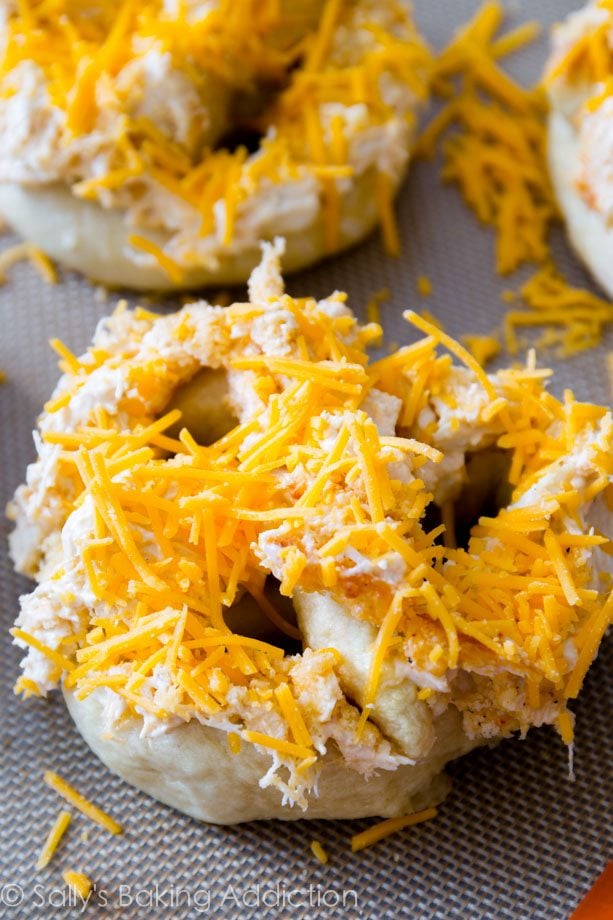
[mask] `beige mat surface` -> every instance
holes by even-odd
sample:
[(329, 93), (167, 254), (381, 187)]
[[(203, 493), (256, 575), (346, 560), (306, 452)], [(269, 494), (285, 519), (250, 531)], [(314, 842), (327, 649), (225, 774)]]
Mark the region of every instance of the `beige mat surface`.
[[(475, 752), (450, 768), (455, 788), (435, 821), (402, 833), (361, 854), (351, 855), (348, 838), (370, 822), (261, 823), (225, 829), (202, 825), (148, 799), (106, 772), (78, 737), (60, 700), (20, 702), (11, 695), (20, 657), (6, 634), (16, 612), (18, 595), (31, 589), (26, 581), (13, 575), (6, 554), (7, 522), (3, 520), (0, 566), (2, 633), (0, 780), (0, 918), (77, 917), (81, 909), (63, 905), (62, 868), (84, 870), (98, 885), (84, 916), (125, 918), (223, 916), (250, 917), (489, 918), (565, 920), (601, 870), (607, 858), (610, 813), (611, 645), (602, 650), (577, 705), (576, 782), (569, 782), (566, 750), (552, 730), (532, 732), (524, 742), (505, 742), (495, 749)], [(386, 259), (376, 238), (350, 253), (291, 280), (291, 292), (318, 295), (337, 287), (349, 291), (352, 307), (361, 315), (369, 295), (387, 286), (393, 294), (382, 310), (388, 339), (403, 343), (413, 335), (401, 318), (402, 308), (426, 306), (443, 320), (448, 332), (487, 331), (502, 318), (501, 283), (493, 275), (493, 239), (465, 210), (455, 189), (440, 186), (435, 164), (417, 164), (403, 190), (399, 205), (404, 254), (398, 260)], [(68, 274), (57, 287), (46, 286), (26, 264), (17, 266), (0, 292), (0, 364), (8, 379), (0, 388), (0, 503), (4, 506), (33, 456), (31, 424), (57, 378), (55, 359), (46, 342), (57, 334), (77, 353), (87, 345), (97, 320), (111, 309), (113, 301), (99, 303), (90, 285)], [(59, 799), (41, 783), (44, 769), (54, 769), (124, 823), (125, 835), (115, 838), (84, 820), (76, 820), (49, 871), (36, 875), (34, 866), (44, 835), (58, 812)], [(555, 392), (570, 384), (578, 397), (609, 402), (604, 347), (556, 365)], [(469, 0), (415, 0), (417, 19), (438, 48), (478, 4)], [(579, 4), (565, 0), (510, 2), (510, 22), (537, 16), (546, 26)], [(547, 50), (544, 40), (513, 58), (512, 70), (525, 83), (537, 78)], [(556, 243), (561, 266), (576, 283), (589, 282), (560, 238)], [(309, 844), (316, 837), (329, 850), (330, 864), (321, 867), (310, 855)], [(417, 275), (429, 275), (434, 292), (427, 302), (416, 295)]]

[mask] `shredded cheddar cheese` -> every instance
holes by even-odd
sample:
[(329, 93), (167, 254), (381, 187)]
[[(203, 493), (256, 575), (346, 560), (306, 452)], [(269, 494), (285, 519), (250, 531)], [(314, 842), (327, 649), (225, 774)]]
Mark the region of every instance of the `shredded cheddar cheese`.
[(413, 826), (433, 819), (437, 814), (437, 809), (433, 807), (409, 815), (385, 820), (352, 837), (351, 842), (352, 852), (357, 852), (374, 844), (406, 827)]
[(65, 870), (62, 875), (64, 882), (73, 889), (83, 901), (87, 900), (93, 887), (93, 883), (89, 877), (83, 873), (70, 870)]
[(428, 277), (424, 275), (420, 275), (417, 279), (417, 288), (418, 292), (421, 296), (428, 297), (432, 294), (432, 282)]
[[(503, 6), (497, 2), (486, 2), (440, 54), (434, 68), (433, 87), (444, 98), (452, 96), (425, 129), (416, 148), (422, 156), (431, 157), (440, 148), (443, 158), (442, 179), (458, 186), (465, 201), (481, 222), (493, 228), (496, 236), (496, 268), (504, 276), (528, 262), (540, 267), (519, 292), (521, 306), (506, 314), (504, 343), (512, 355), (520, 348), (516, 330), (544, 328), (536, 346), (556, 349), (565, 357), (597, 345), (613, 317), (613, 306), (587, 291), (570, 287), (554, 267), (549, 238), (551, 229), (560, 217), (549, 177), (546, 156), (546, 103), (543, 86), (524, 89), (507, 75), (495, 62), (533, 39), (539, 33), (536, 23), (527, 23), (499, 38), (494, 37), (503, 20)], [(580, 77), (596, 84), (610, 75), (611, 59), (604, 30), (585, 34), (546, 78), (551, 81), (564, 72), (575, 69)], [(471, 337), (476, 355), (484, 363), (497, 351), (491, 337)], [(511, 301), (518, 299), (515, 292), (505, 292), (503, 299)], [(458, 82), (451, 93), (451, 79)]]
[(163, 249), (152, 241), (142, 236), (134, 234), (129, 237), (129, 243), (136, 249), (141, 250), (154, 257), (158, 264), (165, 272), (171, 280), (180, 283), (183, 277), (183, 273), (179, 265), (164, 253)]
[(366, 318), (368, 323), (380, 323), (380, 307), (382, 303), (389, 299), (390, 293), (389, 289), (385, 288), (372, 295), (369, 299), (366, 305)]
[(329, 862), (329, 858), (328, 854), (320, 842), (316, 840), (313, 840), (310, 845), (310, 848), (317, 861), (324, 865)]
[(70, 804), (112, 834), (116, 835), (122, 833), (122, 826), (79, 793), (64, 780), (52, 771), (46, 771), (44, 775), (44, 781)]
[(36, 868), (40, 870), (46, 867), (53, 857), (71, 821), (71, 814), (67, 811), (61, 811), (49, 832), (38, 859)]
[(521, 288), (519, 293), (527, 310), (512, 310), (507, 313), (504, 324), (504, 334), (506, 347), (511, 354), (517, 353), (519, 345), (517, 335), (517, 330), (544, 327), (542, 335), (536, 342), (537, 347), (547, 347), (556, 349), (562, 357), (569, 357), (579, 352), (597, 345), (601, 342), (603, 332), (613, 321), (613, 304), (587, 290), (571, 286), (553, 265), (548, 263), (536, 272)]
[(469, 334), (462, 337), (462, 341), (468, 350), (481, 366), (485, 366), (499, 354), (501, 349), (501, 344), (498, 338), (493, 335), (481, 335)]
[(600, 21), (593, 28), (581, 30), (576, 34), (570, 46), (559, 50), (548, 68), (545, 79), (550, 84), (561, 78), (565, 80), (593, 88), (592, 93), (585, 101), (586, 106), (593, 110), (601, 105), (610, 91), (610, 80), (612, 73), (612, 65), (608, 35), (613, 15), (613, 10), (608, 0), (599, 0), (594, 4), (600, 15)]
[(0, 284), (4, 284), (6, 280), (6, 272), (15, 265), (23, 261), (29, 261), (45, 281), (51, 284), (57, 283), (58, 277), (56, 269), (50, 259), (38, 248), (31, 243), (23, 242), (12, 246), (0, 252)]

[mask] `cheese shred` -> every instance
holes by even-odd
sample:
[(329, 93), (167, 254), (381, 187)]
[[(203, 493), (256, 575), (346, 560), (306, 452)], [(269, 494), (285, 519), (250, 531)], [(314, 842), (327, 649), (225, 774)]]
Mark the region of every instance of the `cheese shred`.
[(350, 838), (352, 852), (356, 852), (371, 846), (385, 838), (407, 827), (417, 825), (433, 819), (437, 814), (437, 808), (432, 807), (409, 815), (387, 819)]
[(70, 870), (65, 870), (62, 875), (64, 882), (75, 891), (82, 901), (86, 901), (90, 895), (93, 885), (91, 879), (83, 873)]
[(44, 868), (48, 865), (56, 851), (71, 821), (71, 814), (67, 811), (61, 811), (55, 821), (48, 834), (38, 859), (36, 869), (40, 870)]
[[(442, 177), (445, 182), (455, 184), (480, 222), (493, 228), (496, 242), (496, 267), (499, 274), (508, 275), (528, 262), (539, 267), (518, 293), (521, 309), (510, 310), (505, 321), (504, 340), (507, 350), (514, 355), (523, 343), (516, 331), (543, 329), (535, 344), (541, 348), (552, 348), (565, 358), (600, 344), (605, 329), (613, 322), (613, 305), (582, 289), (570, 287), (554, 265), (549, 232), (561, 219), (547, 168), (546, 98), (542, 85), (526, 89), (513, 81), (496, 61), (524, 46), (539, 35), (538, 25), (531, 21), (498, 38), (494, 37), (504, 18), (504, 9), (500, 2), (486, 2), (440, 54), (434, 67), (433, 88), (446, 102), (422, 133), (417, 145), (417, 154), (430, 158), (440, 149), (443, 158)], [(496, 353), (495, 337), (471, 336), (475, 354), (486, 361)]]
[(57, 774), (47, 770), (44, 774), (44, 780), (46, 784), (60, 795), (70, 804), (93, 821), (114, 835), (121, 834), (123, 829), (120, 824), (99, 808), (85, 798)]
[(329, 858), (328, 854), (320, 842), (316, 840), (313, 840), (310, 845), (311, 851), (315, 857), (320, 863), (324, 865), (329, 862)]

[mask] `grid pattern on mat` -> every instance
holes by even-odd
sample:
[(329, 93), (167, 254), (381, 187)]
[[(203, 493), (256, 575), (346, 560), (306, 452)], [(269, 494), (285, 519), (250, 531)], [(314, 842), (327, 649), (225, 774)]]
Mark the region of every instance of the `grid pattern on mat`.
[[(577, 706), (576, 782), (569, 782), (565, 749), (552, 730), (532, 732), (527, 739), (477, 751), (450, 767), (455, 786), (436, 821), (411, 829), (353, 857), (348, 847), (349, 837), (369, 822), (258, 823), (224, 829), (200, 824), (148, 799), (106, 772), (76, 733), (60, 699), (22, 703), (11, 695), (19, 658), (5, 634), (15, 614), (18, 595), (30, 589), (27, 581), (13, 574), (5, 552), (8, 523), (3, 519), (0, 571), (3, 648), (2, 690), (0, 884), (5, 901), (0, 916), (10, 918), (77, 917), (80, 907), (62, 906), (62, 868), (86, 871), (98, 884), (86, 916), (124, 918), (222, 916), (259, 917), (478, 918), (565, 920), (604, 866), (611, 813), (607, 792), (612, 681), (609, 667), (611, 644), (600, 652)], [(361, 313), (369, 294), (388, 286), (393, 296), (382, 308), (388, 340), (408, 342), (410, 333), (400, 316), (403, 307), (426, 305), (416, 294), (416, 276), (428, 274), (434, 286), (427, 305), (452, 333), (489, 330), (502, 317), (501, 282), (493, 276), (493, 240), (465, 210), (455, 190), (441, 187), (434, 164), (417, 164), (400, 196), (399, 213), (405, 248), (399, 261), (384, 257), (378, 239), (290, 281), (291, 291), (318, 295), (335, 288), (348, 290), (353, 308)], [(77, 352), (86, 345), (97, 321), (113, 304), (96, 301), (90, 285), (70, 275), (57, 288), (43, 284), (28, 265), (18, 265), (0, 294), (0, 366), (8, 375), (0, 390), (0, 503), (6, 503), (32, 457), (31, 426), (58, 373), (47, 340), (58, 334)], [(43, 769), (55, 769), (124, 823), (125, 835), (115, 838), (77, 818), (50, 869), (37, 876), (33, 870), (38, 849), (59, 808), (59, 799), (42, 784)], [(571, 384), (578, 397), (608, 401), (604, 349), (578, 356), (557, 367), (556, 392)], [(415, 0), (416, 15), (427, 36), (439, 48), (478, 5), (474, 0)], [(510, 23), (537, 16), (546, 26), (579, 4), (568, 0), (509, 2)], [(513, 72), (525, 82), (537, 78), (547, 50), (544, 39), (512, 60)], [(561, 238), (556, 243), (561, 266), (576, 283), (589, 283)], [(321, 840), (331, 856), (327, 867), (315, 863), (308, 848), (313, 839)]]

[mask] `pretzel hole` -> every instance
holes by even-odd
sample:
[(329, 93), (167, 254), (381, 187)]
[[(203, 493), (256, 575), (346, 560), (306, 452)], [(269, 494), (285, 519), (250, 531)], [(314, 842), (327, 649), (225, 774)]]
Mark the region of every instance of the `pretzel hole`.
[(293, 655), (302, 652), (302, 638), (297, 626), (296, 614), (291, 599), (282, 595), (279, 590), (279, 581), (270, 574), (266, 579), (261, 593), (254, 588), (253, 593), (246, 591), (233, 606), (224, 610), (224, 620), (229, 629), (238, 634), (263, 641), (283, 649), (286, 655)]
[(467, 454), (465, 468), (465, 478), (459, 494), (453, 502), (453, 518), (455, 533), (455, 542), (458, 547), (467, 548), (469, 543), (471, 531), (482, 516), (493, 517), (511, 501), (512, 487), (509, 482), (509, 474), (511, 462), (511, 452), (489, 447), (488, 449)]
[(262, 132), (255, 128), (248, 126), (235, 126), (220, 139), (219, 147), (230, 152), (234, 152), (240, 148), (246, 149), (249, 154), (255, 153), (259, 150), (263, 136)]
[(170, 437), (177, 438), (182, 429), (186, 428), (198, 444), (208, 446), (221, 438), (237, 425), (238, 421), (229, 403), (228, 394), (227, 374), (225, 370), (204, 367), (187, 382), (176, 389), (165, 411), (178, 409), (182, 412), (180, 420), (166, 430), (166, 434)]
[(447, 528), (445, 534), (438, 538), (437, 543), (467, 549), (472, 529), (477, 525), (482, 516), (495, 517), (502, 508), (510, 503), (512, 491), (512, 487), (509, 482), (509, 473), (511, 461), (511, 453), (493, 447), (466, 454), (465, 468), (460, 489), (456, 496), (441, 506), (431, 503), (426, 510), (422, 525), (426, 532), (444, 523)]

